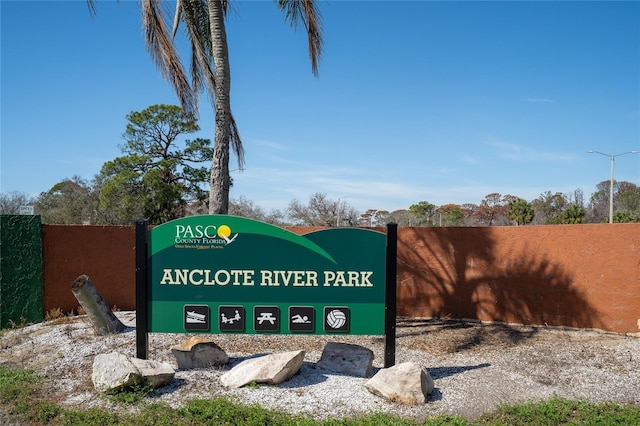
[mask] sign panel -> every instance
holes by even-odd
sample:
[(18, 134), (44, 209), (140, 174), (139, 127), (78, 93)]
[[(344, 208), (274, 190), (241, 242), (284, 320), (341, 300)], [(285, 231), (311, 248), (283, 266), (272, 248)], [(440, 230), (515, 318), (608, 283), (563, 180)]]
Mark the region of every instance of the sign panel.
[(278, 332), (280, 329), (280, 309), (276, 306), (254, 306), (254, 330), (257, 332)]
[(208, 331), (210, 328), (210, 310), (208, 305), (184, 305), (184, 327), (185, 331)]
[(223, 332), (243, 332), (245, 329), (245, 310), (244, 306), (219, 306), (218, 310), (219, 314), (219, 330)]
[(330, 332), (339, 332), (348, 333), (350, 329), (350, 309), (347, 307), (325, 307), (324, 310), (325, 331)]
[(19, 214), (22, 215), (34, 215), (34, 206), (22, 205), (20, 206), (19, 207)]
[(380, 232), (354, 228), (335, 228), (299, 235), (275, 226), (245, 218), (223, 215), (207, 215), (178, 219), (153, 228), (148, 232), (146, 278), (148, 332), (269, 333), (312, 333), (385, 334), (386, 235)]
[(305, 332), (309, 333), (315, 331), (315, 309), (311, 306), (291, 306), (289, 309), (289, 329), (292, 333), (301, 332)]

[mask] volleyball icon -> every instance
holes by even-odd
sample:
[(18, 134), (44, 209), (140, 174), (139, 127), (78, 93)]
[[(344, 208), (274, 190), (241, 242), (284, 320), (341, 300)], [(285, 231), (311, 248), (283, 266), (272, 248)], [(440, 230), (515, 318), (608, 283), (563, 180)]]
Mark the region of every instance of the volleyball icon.
[(334, 309), (328, 313), (327, 318), (327, 323), (331, 328), (335, 329), (339, 329), (345, 325), (347, 319), (345, 314), (342, 310)]

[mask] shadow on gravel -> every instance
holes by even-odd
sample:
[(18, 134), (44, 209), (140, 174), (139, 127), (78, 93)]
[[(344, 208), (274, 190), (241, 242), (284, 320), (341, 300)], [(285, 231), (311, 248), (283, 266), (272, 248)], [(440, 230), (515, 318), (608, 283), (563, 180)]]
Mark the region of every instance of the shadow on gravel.
[(444, 378), (465, 372), (481, 368), (489, 367), (492, 365), (489, 363), (482, 363), (482, 364), (467, 366), (449, 366), (430, 368), (426, 368), (432, 378), (435, 380)]
[(188, 382), (184, 379), (174, 377), (172, 381), (167, 385), (160, 388), (154, 390), (146, 396), (150, 398), (158, 398), (164, 395), (173, 393), (184, 386), (188, 385)]
[(439, 388), (435, 387), (434, 388), (431, 394), (428, 395), (427, 402), (437, 401), (442, 400), (443, 396), (442, 393)]
[(327, 374), (334, 374), (334, 373), (316, 368), (313, 362), (304, 361), (297, 374), (295, 374), (292, 378), (277, 385), (279, 388), (290, 389), (302, 388), (321, 383), (327, 381)]
[[(490, 363), (482, 363), (482, 364), (467, 366), (447, 366), (431, 368), (426, 368), (433, 380), (436, 380), (473, 370), (492, 366)], [(443, 397), (441, 390), (437, 387), (434, 387), (432, 393), (428, 396), (427, 401), (428, 402), (441, 400)]]
[(418, 319), (403, 318), (398, 320), (396, 333), (399, 344), (412, 349), (424, 350), (431, 353), (451, 353), (472, 350), (481, 346), (512, 346), (531, 339), (539, 332), (540, 328), (531, 326), (513, 325), (498, 323), (483, 323), (476, 320)]

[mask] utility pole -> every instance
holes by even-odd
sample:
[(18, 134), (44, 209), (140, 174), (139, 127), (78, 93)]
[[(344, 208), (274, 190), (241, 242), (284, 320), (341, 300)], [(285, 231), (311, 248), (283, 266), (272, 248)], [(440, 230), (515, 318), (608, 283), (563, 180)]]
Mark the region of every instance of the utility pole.
[(614, 173), (615, 157), (616, 157), (628, 154), (635, 154), (640, 153), (640, 151), (636, 150), (626, 152), (619, 154), (608, 154), (593, 150), (590, 150), (586, 153), (595, 153), (609, 157), (610, 157), (610, 180), (609, 203), (609, 223), (613, 223), (613, 204), (614, 182)]

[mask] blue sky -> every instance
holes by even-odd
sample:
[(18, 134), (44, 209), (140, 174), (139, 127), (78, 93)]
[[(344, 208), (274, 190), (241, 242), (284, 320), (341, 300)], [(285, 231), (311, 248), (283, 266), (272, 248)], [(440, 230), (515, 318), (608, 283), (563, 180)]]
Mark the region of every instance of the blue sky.
[[(344, 201), (362, 212), (370, 208), (394, 211), (424, 200), (439, 205), (450, 203), (478, 203), (489, 193), (513, 194), (531, 201), (545, 191), (569, 193), (581, 187), (588, 198), (598, 182), (609, 179), (610, 158), (585, 152), (591, 149), (614, 154), (640, 149), (640, 2), (537, 2), (335, 1), (321, 2), (325, 43), (318, 79), (311, 74), (304, 32), (291, 30), (272, 1), (235, 1), (227, 24), (232, 76), (232, 106), (246, 149), (245, 172), (232, 171), (231, 198), (245, 197), (264, 209), (284, 209), (293, 198), (305, 203), (315, 191)], [(178, 102), (169, 84), (162, 79), (144, 47), (138, 2), (97, 0), (97, 16), (91, 18), (85, 1), (1, 1), (1, 192), (19, 191), (34, 195), (75, 174), (91, 180), (103, 163), (119, 156), (128, 113), (156, 104)], [(640, 154), (616, 157), (615, 178), (640, 185)], [(200, 132), (189, 137), (213, 138), (213, 112), (205, 96), (201, 97)]]

